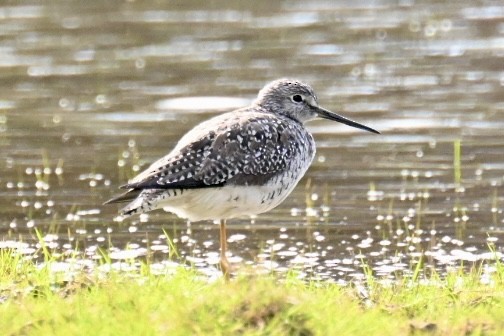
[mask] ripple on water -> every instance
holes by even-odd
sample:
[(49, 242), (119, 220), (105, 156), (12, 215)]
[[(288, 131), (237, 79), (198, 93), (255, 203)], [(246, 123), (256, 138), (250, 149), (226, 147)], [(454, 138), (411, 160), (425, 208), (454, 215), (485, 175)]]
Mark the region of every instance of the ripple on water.
[(232, 97), (227, 97), (209, 96), (205, 97), (188, 97), (168, 99), (157, 102), (155, 106), (157, 110), (175, 110), (198, 113), (204, 113), (214, 111), (232, 110), (249, 105), (251, 101), (247, 99)]
[(112, 250), (109, 255), (109, 258), (113, 260), (131, 260), (147, 254), (147, 249), (145, 248), (134, 248), (136, 249), (126, 250)]
[(166, 121), (173, 121), (177, 118), (175, 113), (158, 113), (160, 112), (152, 113), (144, 112), (140, 113), (128, 112), (111, 112), (104, 114), (98, 114), (94, 116), (95, 119), (100, 120), (114, 122), (129, 122), (127, 123), (136, 122), (143, 122), (148, 123)]

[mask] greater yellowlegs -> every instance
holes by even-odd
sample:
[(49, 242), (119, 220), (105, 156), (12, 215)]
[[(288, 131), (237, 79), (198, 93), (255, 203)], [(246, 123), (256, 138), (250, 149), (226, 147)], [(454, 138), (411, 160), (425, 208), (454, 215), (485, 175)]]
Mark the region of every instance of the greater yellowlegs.
[(127, 191), (105, 203), (131, 202), (119, 211), (122, 216), (144, 213), (155, 209), (162, 208), (190, 221), (213, 220), (220, 222), (220, 263), (223, 274), (229, 277), (229, 263), (226, 257), (226, 219), (255, 215), (266, 212), (280, 204), (291, 192), (307, 170), (315, 155), (315, 141), (304, 126), (305, 122), (320, 117), (375, 133), (380, 133), (371, 128), (319, 107), (315, 93), (309, 85), (293, 79), (280, 79), (267, 84), (259, 93), (257, 98), (250, 106), (217, 116), (201, 123), (184, 135), (172, 151), (121, 187)]

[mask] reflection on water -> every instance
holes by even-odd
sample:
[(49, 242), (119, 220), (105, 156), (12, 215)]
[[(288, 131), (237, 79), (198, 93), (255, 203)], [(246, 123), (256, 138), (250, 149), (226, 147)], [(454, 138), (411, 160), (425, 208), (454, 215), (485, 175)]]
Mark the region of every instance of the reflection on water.
[[(147, 258), (156, 272), (172, 271), (177, 264), (193, 265), (209, 276), (217, 276), (218, 250), (217, 227), (210, 223), (188, 223), (160, 211), (121, 222), (114, 221), (116, 208), (100, 206), (123, 183), (149, 163), (168, 152), (184, 132), (213, 114), (247, 104), (264, 84), (279, 77), (298, 77), (314, 86), (322, 105), (382, 131), (381, 137), (323, 121), (309, 124), (319, 146), (314, 164), (293, 194), (278, 208), (257, 218), (231, 221), (229, 231), (230, 260), (233, 264), (280, 272), (296, 268), (302, 275), (342, 281), (363, 277), (361, 262), (367, 262), (376, 274), (388, 277), (409, 273), (419, 261), (428, 269), (445, 272), (463, 262), (471, 264), (495, 258), (488, 245), (502, 253), (504, 157), (504, 104), (502, 100), (504, 81), (504, 8), (500, 1), (440, 3), (428, 0), (419, 5), (412, 1), (275, 2), (213, 1), (204, 7), (185, 2), (147, 4), (143, 2), (67, 3), (49, 1), (35, 6), (0, 5), (0, 89), (0, 205), (0, 248), (13, 247), (23, 254), (41, 256), (41, 246), (79, 262), (56, 264), (59, 268), (90, 267), (103, 257), (101, 249), (108, 250), (116, 268), (132, 267), (127, 261)], [(454, 154), (454, 144), (461, 140), (461, 161)]]

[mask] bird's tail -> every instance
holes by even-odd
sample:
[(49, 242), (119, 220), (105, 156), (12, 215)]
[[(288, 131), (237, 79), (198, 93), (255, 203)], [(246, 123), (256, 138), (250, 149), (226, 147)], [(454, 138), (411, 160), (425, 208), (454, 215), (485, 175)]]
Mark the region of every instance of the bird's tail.
[(126, 192), (115, 197), (114, 197), (103, 204), (110, 204), (117, 203), (130, 202), (119, 211), (120, 215), (126, 217), (136, 214), (144, 213), (156, 209), (156, 200), (159, 196), (163, 194), (164, 190), (150, 189), (131, 189)]
[(141, 191), (142, 190), (136, 189), (131, 189), (127, 191), (110, 199), (103, 203), (103, 205), (118, 203), (130, 202), (131, 201), (135, 199), (140, 195)]
[(142, 200), (141, 196), (139, 199), (140, 193), (141, 195), (142, 190), (138, 189), (131, 189), (127, 191), (110, 199), (103, 203), (104, 205), (111, 204), (120, 203), (131, 202), (120, 210), (119, 211), (120, 216), (128, 217), (137, 213), (141, 210)]

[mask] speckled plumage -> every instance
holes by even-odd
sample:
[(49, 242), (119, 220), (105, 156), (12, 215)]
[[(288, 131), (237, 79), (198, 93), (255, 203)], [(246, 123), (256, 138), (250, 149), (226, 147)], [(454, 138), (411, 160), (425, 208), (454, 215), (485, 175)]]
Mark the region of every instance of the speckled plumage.
[(317, 99), (311, 87), (296, 80), (283, 79), (272, 82), (260, 91), (258, 97), (251, 106), (217, 116), (201, 123), (184, 135), (173, 150), (123, 186), (127, 192), (107, 202), (132, 201), (120, 211), (125, 216), (163, 208), (191, 221), (225, 219), (262, 213), (272, 209), (284, 200), (305, 173), (315, 156), (315, 142), (302, 123), (319, 116), (371, 131), (376, 131), (318, 107)]

